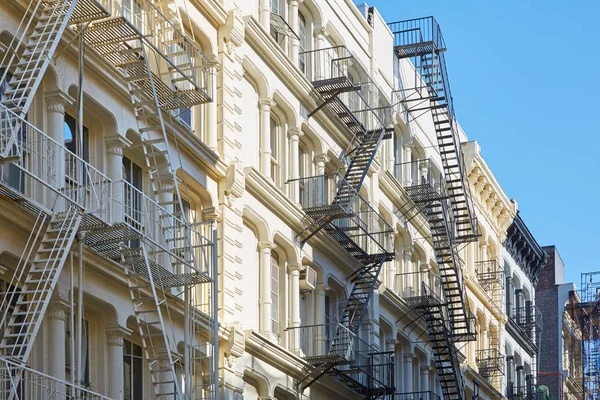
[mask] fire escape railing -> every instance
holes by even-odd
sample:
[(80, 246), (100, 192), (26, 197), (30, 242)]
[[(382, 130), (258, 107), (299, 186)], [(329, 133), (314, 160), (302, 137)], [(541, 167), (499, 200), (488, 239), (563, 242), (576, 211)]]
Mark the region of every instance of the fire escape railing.
[(495, 260), (486, 260), (484, 261), (475, 262), (475, 271), (479, 284), (490, 300), (490, 304), (497, 313), (503, 313), (502, 304), (502, 297), (504, 289), (505, 280), (504, 275), (504, 270), (500, 263)]
[[(325, 357), (296, 383), (300, 393), (326, 372), (350, 388), (373, 398), (393, 393), (394, 386), (380, 387), (370, 384), (365, 388), (363, 383), (357, 384), (352, 371), (343, 367), (343, 361), (352, 350), (353, 345), (346, 332), (356, 334), (359, 330), (378, 280), (379, 274), (385, 262), (394, 258), (393, 242), (391, 237), (393, 230), (383, 218), (359, 193), (382, 140), (391, 137), (393, 130), (392, 109), (387, 98), (371, 78), (362, 63), (344, 45), (302, 53), (301, 57), (306, 61), (305, 73), (312, 83), (314, 90), (312, 94), (318, 106), (308, 114), (308, 118), (321, 110), (347, 134), (348, 146), (340, 156), (345, 166), (337, 173), (299, 179), (300, 202), (305, 212), (304, 229), (298, 236), (303, 244), (320, 231), (324, 231), (361, 264), (349, 277), (352, 286), (329, 349), (329, 357)], [(375, 362), (376, 354), (381, 352), (376, 351), (369, 357)]]
[(401, 88), (392, 97), (398, 100), (396, 106), (398, 111), (412, 113), (414, 118), (426, 112), (431, 112), (437, 136), (446, 184), (446, 188), (451, 198), (451, 205), (456, 223), (456, 242), (469, 242), (477, 239), (477, 225), (454, 112), (454, 108), (444, 54), (446, 46), (439, 26), (433, 17), (428, 17), (397, 22), (388, 24), (394, 35), (394, 49), (397, 60), (410, 59), (415, 69), (412, 83), (407, 79), (403, 80)]
[(505, 359), (504, 355), (497, 349), (483, 349), (481, 350), (477, 350), (476, 355), (476, 361), (480, 375), (485, 378), (495, 378), (493, 377), (504, 375), (504, 371)]
[(513, 308), (510, 317), (534, 346), (539, 346), (542, 332), (543, 330), (543, 319), (541, 311), (535, 305), (525, 305), (527, 306)]
[[(439, 267), (444, 297), (435, 301), (433, 296), (408, 297), (407, 301), (425, 320), (436, 358), (442, 362), (436, 363), (445, 399), (464, 399), (466, 395), (455, 342), (475, 340), (474, 317), (469, 309), (464, 286), (463, 263), (458, 254), (460, 245), (477, 240), (477, 224), (464, 162), (444, 54), (446, 46), (439, 26), (433, 17), (428, 17), (397, 22), (388, 24), (394, 36), (395, 70), (399, 77), (398, 88), (392, 95), (397, 111), (409, 122), (427, 113), (432, 117), (442, 166), (440, 175), (431, 172), (431, 162), (411, 161), (399, 166), (397, 174), (414, 203), (414, 208), (423, 213), (430, 225), (435, 256)], [(408, 211), (399, 209), (402, 216), (406, 216)]]
[[(333, 354), (340, 359), (333, 368), (329, 370), (328, 374), (367, 398), (374, 398), (389, 394), (389, 388), (394, 388), (394, 361), (393, 352), (383, 352), (368, 343), (342, 325), (335, 323), (291, 327), (286, 330), (296, 332), (299, 341), (298, 350), (299, 355), (304, 358), (307, 363), (312, 365), (321, 363), (325, 359), (331, 359)], [(334, 341), (341, 338), (349, 343), (347, 350), (344, 354), (338, 354), (337, 349), (334, 345)]]

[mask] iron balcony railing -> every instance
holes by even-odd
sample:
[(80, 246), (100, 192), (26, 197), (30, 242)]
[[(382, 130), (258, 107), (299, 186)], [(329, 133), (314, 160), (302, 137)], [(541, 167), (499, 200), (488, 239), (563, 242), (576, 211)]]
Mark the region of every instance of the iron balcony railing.
[[(350, 185), (344, 179), (339, 173), (328, 174), (291, 180), (287, 183), (298, 182), (300, 190), (300, 204), (308, 215), (321, 210), (332, 210), (337, 217), (331, 221), (332, 225), (342, 231), (364, 251), (368, 254), (393, 254), (392, 228), (374, 208)], [(348, 193), (353, 200), (349, 202), (340, 200), (335, 196), (341, 192)]]
[[(17, 115), (0, 103), (0, 132), (7, 136), (20, 119), (21, 126), (9, 154), (20, 156), (19, 160), (13, 163), (5, 164), (0, 167), (0, 179), (2, 183), (18, 193), (48, 208), (52, 208), (56, 198), (51, 193), (57, 194), (61, 197), (78, 205), (91, 214), (103, 221), (108, 223), (110, 219), (109, 200), (111, 196), (111, 187), (109, 178), (81, 158), (72, 153), (65, 147), (25, 120), (21, 120)], [(8, 142), (7, 138), (0, 142), (0, 152), (4, 152)]]
[(444, 181), (442, 172), (440, 170), (431, 159), (420, 159), (412, 161), (395, 164), (395, 178), (405, 187), (421, 187), (422, 190), (431, 191), (433, 196), (434, 195), (441, 197), (444, 190)]
[(432, 391), (423, 391), (421, 392), (399, 393), (393, 394), (395, 395), (390, 396), (390, 400), (440, 400), (440, 396)]
[(483, 261), (475, 262), (475, 272), (480, 286), (492, 302), (492, 306), (498, 313), (502, 313), (502, 298), (505, 280), (504, 277), (504, 271), (501, 265), (495, 260), (487, 260)]
[(511, 317), (523, 332), (531, 341), (534, 345), (538, 346), (543, 327), (542, 313), (535, 305), (529, 305), (531, 306), (517, 307), (513, 308)]
[(305, 73), (316, 88), (325, 85), (335, 85), (341, 89), (335, 94), (366, 131), (370, 130), (393, 127), (393, 115), (390, 101), (384, 93), (368, 74), (368, 70), (351, 51), (344, 46), (338, 46), (317, 50), (311, 50), (300, 54), (306, 64)]
[[(393, 352), (383, 352), (368, 343), (346, 327), (336, 322), (334, 323), (302, 326), (288, 328), (299, 344), (300, 356), (308, 360), (313, 359), (317, 360), (327, 356), (339, 356), (345, 361), (335, 366), (336, 374), (341, 374), (366, 388), (388, 390), (394, 387), (394, 363)], [(344, 354), (339, 354), (339, 348), (344, 348)], [(341, 341), (348, 345), (336, 346)]]
[(65, 400), (110, 400), (109, 398), (92, 391), (34, 370), (25, 366), (13, 362), (0, 357), (0, 400), (19, 399), (52, 400), (58, 399)]
[(479, 370), (479, 374), (485, 378), (489, 378), (500, 375), (504, 375), (504, 369), (505, 359), (503, 355), (499, 350), (495, 349), (484, 349), (482, 350), (477, 350), (476, 355), (476, 362)]

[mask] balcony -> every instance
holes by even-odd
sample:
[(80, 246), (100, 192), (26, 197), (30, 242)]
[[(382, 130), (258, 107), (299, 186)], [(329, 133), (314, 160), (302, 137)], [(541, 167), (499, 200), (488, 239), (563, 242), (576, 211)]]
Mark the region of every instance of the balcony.
[(109, 398), (85, 388), (71, 383), (42, 373), (22, 365), (0, 357), (0, 381), (2, 385), (0, 389), (0, 399), (28, 399), (51, 400), (55, 399), (72, 400), (84, 399), (89, 400), (110, 400)]
[(413, 161), (395, 164), (395, 176), (398, 181), (407, 191), (410, 197), (414, 199), (421, 199), (426, 202), (442, 199), (444, 192), (444, 182), (443, 175), (440, 170), (431, 159), (421, 159)]
[(495, 260), (487, 260), (483, 261), (475, 262), (475, 271), (479, 284), (490, 300), (492, 308), (498, 313), (502, 313), (502, 297), (504, 286), (504, 271), (501, 265)]
[(523, 335), (527, 338), (529, 342), (535, 346), (539, 345), (543, 327), (542, 318), (542, 314), (536, 306), (531, 305), (523, 307), (515, 307), (512, 311), (511, 319), (517, 326)]
[[(315, 221), (326, 216), (330, 218), (331, 226), (336, 229), (364, 253), (371, 256), (390, 255), (394, 254), (392, 235), (393, 229), (383, 218), (361, 195), (338, 174), (327, 174), (323, 175), (297, 179), (288, 182), (298, 181), (300, 193), (300, 203), (309, 218)], [(345, 200), (341, 201), (341, 192)]]
[(505, 359), (502, 353), (496, 349), (486, 349), (482, 350), (478, 350), (476, 353), (476, 361), (479, 371), (480, 375), (485, 378), (492, 378), (497, 376), (504, 375), (504, 369)]
[[(393, 393), (395, 388), (394, 381), (394, 365), (393, 352), (383, 352), (370, 345), (347, 328), (338, 323), (323, 324), (288, 328), (299, 345), (297, 350), (302, 358), (313, 367), (317, 367), (325, 362), (332, 361), (333, 367), (326, 373), (358, 393), (373, 398)], [(343, 353), (338, 349), (344, 349)], [(344, 341), (344, 345), (339, 344)]]
[[(58, 211), (63, 207), (60, 203), (68, 202), (76, 204), (84, 210), (84, 217), (80, 229), (87, 231), (85, 238), (86, 244), (108, 258), (121, 263), (119, 248), (124, 241), (129, 243), (132, 248), (143, 238), (154, 258), (150, 261), (154, 271), (154, 280), (165, 287), (171, 287), (211, 281), (210, 260), (212, 256), (212, 241), (207, 238), (211, 229), (208, 225), (192, 226), (176, 217), (173, 212), (161, 206), (153, 199), (126, 181), (112, 181), (104, 174), (26, 121), (22, 121), (20, 132), (8, 154), (20, 156), (17, 162), (0, 166), (0, 193), (33, 213)], [(5, 132), (16, 124), (18, 117), (0, 104), (0, 130)], [(138, 259), (138, 268), (145, 271), (145, 265)], [(0, 141), (1, 146), (7, 146), (8, 141)]]
[(424, 391), (422, 392), (400, 393), (393, 394), (395, 395), (390, 396), (389, 400), (440, 400), (440, 396), (434, 392), (428, 391)]

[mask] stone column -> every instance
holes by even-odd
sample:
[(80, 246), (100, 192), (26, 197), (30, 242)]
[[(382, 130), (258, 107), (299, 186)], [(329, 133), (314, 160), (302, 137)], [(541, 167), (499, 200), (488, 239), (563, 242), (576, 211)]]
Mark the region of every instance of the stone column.
[[(64, 140), (65, 106), (72, 103), (73, 99), (65, 93), (60, 91), (57, 91), (47, 94), (46, 99), (47, 111), (48, 115), (47, 120), (47, 134), (61, 146), (52, 145), (46, 150), (50, 153), (47, 155), (48, 165), (44, 169), (49, 174), (48, 179), (58, 191), (64, 189), (66, 180), (66, 154), (62, 147)], [(55, 204), (56, 195), (48, 189), (48, 197), (44, 200), (50, 208), (54, 208), (56, 212), (64, 209), (65, 201), (60, 197)]]
[(316, 169), (317, 175), (321, 175), (325, 174), (326, 164), (326, 163), (330, 161), (330, 157), (325, 153), (323, 153), (315, 155)]
[(410, 186), (413, 184), (412, 175), (412, 150), (413, 144), (412, 140), (411, 140), (404, 143), (404, 151), (405, 155), (404, 160), (404, 178), (403, 182), (404, 186)]
[(427, 392), (431, 389), (429, 388), (430, 372), (430, 367), (428, 366), (422, 366), (420, 369), (420, 387), (419, 391), (423, 392)]
[(326, 321), (325, 310), (325, 300), (326, 293), (329, 289), (329, 287), (323, 284), (318, 284), (315, 290), (315, 325), (317, 325), (316, 340), (317, 351), (316, 354), (325, 354), (328, 334), (327, 329), (324, 325)]
[(290, 170), (291, 174), (290, 178), (294, 180), (290, 186), (292, 192), (291, 197), (295, 203), (300, 203), (299, 190), (299, 183), (297, 179), (300, 177), (299, 170), (299, 139), (303, 132), (298, 128), (289, 128), (288, 131), (288, 136), (290, 140), (290, 147), (291, 145), (290, 154)]
[[(410, 353), (404, 355), (404, 376), (405, 380), (404, 385), (405, 390), (403, 391), (406, 393), (410, 393), (414, 392), (413, 381), (414, 380), (413, 375), (413, 361), (416, 354)], [(417, 398), (413, 400), (418, 400)]]
[(106, 174), (112, 183), (112, 203), (109, 208), (112, 210), (111, 215), (111, 223), (123, 222), (124, 218), (124, 196), (122, 180), (123, 180), (123, 156), (124, 150), (132, 145), (132, 142), (125, 137), (117, 133), (109, 136), (105, 137), (105, 141), (107, 156)]
[[(290, 276), (290, 322), (291, 327), (299, 327), (301, 323), (300, 312), (300, 289), (299, 285), (300, 277), (300, 272), (305, 268), (299, 264), (294, 264), (292, 265), (288, 265), (288, 272)], [(291, 329), (292, 337), (289, 338), (291, 342), (289, 348), (293, 350), (294, 353), (299, 354), (300, 346), (300, 338), (298, 329)]]
[(130, 329), (116, 325), (106, 326), (108, 352), (108, 388), (107, 395), (113, 399), (123, 399), (123, 366), (124, 344), (124, 337), (129, 336), (132, 332)]
[(259, 293), (259, 331), (268, 338), (272, 338), (271, 309), (272, 305), (271, 298), (271, 250), (275, 248), (275, 244), (269, 241), (258, 242), (260, 254)]
[(267, 178), (271, 178), (271, 145), (270, 124), (271, 108), (276, 104), (269, 98), (264, 98), (259, 100), (260, 120), (261, 143), (260, 144), (260, 170)]
[[(320, 177), (316, 186), (316, 193), (313, 194), (316, 204), (322, 205), (332, 200), (333, 199), (328, 199), (328, 189), (325, 183), (325, 179)], [(316, 169), (316, 175), (321, 176), (325, 175), (326, 167), (326, 163), (330, 161), (330, 157), (324, 153), (320, 153), (322, 154), (315, 155)]]
[[(313, 53), (313, 57), (315, 57), (313, 69), (312, 73), (313, 73), (316, 80), (324, 79), (326, 75), (326, 70), (328, 62), (324, 56), (323, 58), (322, 51), (317, 51), (319, 52)], [(317, 50), (322, 50), (329, 47), (326, 37), (329, 35), (325, 27), (319, 27), (315, 29), (316, 46)], [(310, 63), (311, 59), (306, 62)]]
[[(302, 0), (288, 0), (289, 11), (290, 21), (290, 26), (295, 33), (299, 35), (299, 14), (298, 10), (299, 4)], [(290, 37), (290, 42), (291, 58), (294, 65), (298, 67), (299, 53), (299, 43), (298, 39)]]
[(387, 161), (386, 165), (387, 165), (386, 169), (394, 176), (396, 176), (394, 168), (395, 168), (395, 164), (396, 162), (394, 152), (394, 145), (395, 135), (389, 140), (387, 140), (386, 155)]
[(403, 291), (402, 296), (411, 295), (407, 291), (408, 287), (411, 286), (413, 279), (412, 275), (413, 271), (413, 258), (412, 260), (413, 252), (413, 247), (407, 247), (404, 249), (405, 263), (405, 267), (403, 273), (401, 277), (403, 281), (402, 291)]
[(65, 324), (67, 316), (68, 307), (68, 303), (61, 299), (51, 300), (47, 311), (48, 347), (48, 374), (58, 379), (66, 381), (66, 362), (65, 358), (66, 352), (66, 333)]
[(217, 125), (218, 121), (217, 108), (217, 70), (219, 67), (219, 57), (215, 55), (210, 58), (210, 61), (215, 65), (211, 70), (209, 78), (213, 96), (213, 101), (208, 103), (206, 107), (207, 111), (207, 121), (206, 144), (210, 148), (216, 153), (218, 153), (218, 129)]
[(269, 33), (270, 33), (270, 19), (271, 15), (270, 0), (261, 0), (260, 15), (260, 20), (261, 24), (265, 30)]

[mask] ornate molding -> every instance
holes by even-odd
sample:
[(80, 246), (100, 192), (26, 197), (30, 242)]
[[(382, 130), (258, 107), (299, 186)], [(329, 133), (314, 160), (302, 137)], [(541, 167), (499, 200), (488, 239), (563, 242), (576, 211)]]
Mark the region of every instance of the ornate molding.
[(45, 93), (45, 98), (47, 105), (47, 111), (52, 112), (64, 114), (65, 112), (65, 106), (72, 104), (76, 101), (66, 93), (60, 90), (54, 91)]
[(261, 111), (271, 111), (269, 110), (277, 104), (270, 98), (266, 97), (266, 98), (259, 99), (258, 102)]
[(108, 155), (114, 155), (123, 156), (124, 149), (131, 147), (133, 143), (125, 137), (117, 133), (117, 134), (110, 135), (105, 137), (105, 143), (107, 150)]
[(107, 342), (109, 346), (124, 346), (124, 340), (122, 336), (109, 336)]
[(262, 254), (264, 252), (266, 253), (268, 249), (268, 252), (270, 255), (271, 251), (271, 250), (277, 247), (273, 242), (267, 241), (260, 241), (262, 242), (258, 242), (258, 246), (259, 250)]
[(227, 202), (227, 204), (231, 207), (237, 198), (241, 197), (245, 191), (245, 175), (240, 165), (239, 161), (235, 161), (230, 164), (228, 169), (224, 185), (224, 191)]
[(66, 321), (67, 314), (66, 311), (62, 305), (52, 305), (48, 308), (47, 315), (49, 319), (55, 319), (59, 320)]

